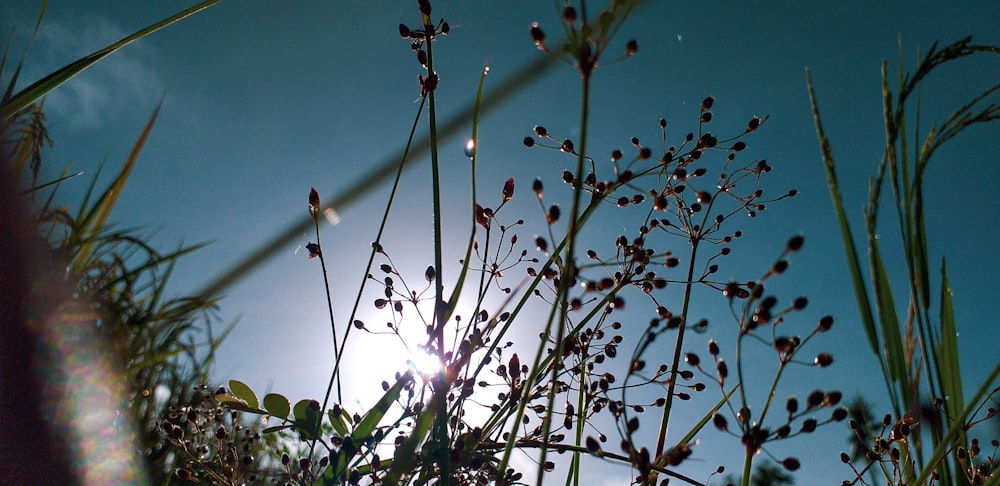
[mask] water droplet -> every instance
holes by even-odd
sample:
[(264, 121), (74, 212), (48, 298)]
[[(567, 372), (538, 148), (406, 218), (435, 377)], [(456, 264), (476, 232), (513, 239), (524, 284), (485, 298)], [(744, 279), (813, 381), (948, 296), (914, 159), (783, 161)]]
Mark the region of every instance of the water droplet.
[(472, 158), (475, 154), (475, 139), (469, 139), (465, 146), (464, 152), (466, 156)]

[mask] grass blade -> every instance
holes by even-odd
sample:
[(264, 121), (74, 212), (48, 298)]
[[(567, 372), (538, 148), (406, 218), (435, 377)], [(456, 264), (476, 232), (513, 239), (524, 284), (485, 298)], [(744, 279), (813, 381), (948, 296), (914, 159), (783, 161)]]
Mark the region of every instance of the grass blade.
[(72, 267), (74, 274), (82, 271), (91, 255), (95, 239), (88, 236), (104, 228), (111, 213), (126, 183), (144, 144), (155, 122), (162, 104), (161, 99), (143, 130), (115, 180), (108, 187), (81, 222), (79, 229), (84, 239), (79, 250), (74, 256)]
[[(827, 176), (827, 182), (838, 223), (846, 255), (848, 269), (851, 279), (862, 325), (873, 354), (880, 356), (881, 345), (870, 300), (868, 294), (857, 250), (843, 204), (835, 169), (835, 163), (831, 147), (822, 126), (818, 105), (815, 96), (811, 79), (810, 71), (806, 68), (806, 82), (823, 161)], [(879, 362), (887, 387), (890, 382), (888, 372), (881, 358)]]
[(54, 89), (121, 48), (148, 35), (211, 6), (222, 0), (207, 0), (140, 30), (104, 48), (67, 65), (37, 81), (0, 104), (0, 119), (10, 118)]
[(957, 337), (958, 333), (954, 316), (954, 311), (950, 285), (947, 273), (946, 263), (942, 259), (941, 273), (942, 277), (940, 318), (941, 324), (941, 337), (938, 343), (937, 362), (941, 379), (947, 413), (952, 417), (958, 416), (965, 406), (960, 367)]

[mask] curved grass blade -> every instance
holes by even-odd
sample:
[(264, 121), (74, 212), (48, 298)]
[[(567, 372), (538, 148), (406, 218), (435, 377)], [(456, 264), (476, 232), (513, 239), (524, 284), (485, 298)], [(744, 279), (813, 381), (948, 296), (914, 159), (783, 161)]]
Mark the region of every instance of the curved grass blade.
[(19, 112), (54, 89), (121, 48), (148, 35), (211, 6), (222, 0), (207, 0), (140, 30), (102, 49), (73, 62), (37, 81), (0, 104), (0, 119), (6, 119), (12, 117)]
[(147, 123), (114, 181), (109, 185), (105, 191), (95, 202), (93, 206), (79, 223), (79, 231), (84, 239), (78, 251), (75, 255), (71, 267), (74, 274), (82, 271), (91, 255), (95, 241), (91, 236), (105, 227), (108, 219), (127, 181), (146, 140), (157, 118), (162, 102), (162, 98)]

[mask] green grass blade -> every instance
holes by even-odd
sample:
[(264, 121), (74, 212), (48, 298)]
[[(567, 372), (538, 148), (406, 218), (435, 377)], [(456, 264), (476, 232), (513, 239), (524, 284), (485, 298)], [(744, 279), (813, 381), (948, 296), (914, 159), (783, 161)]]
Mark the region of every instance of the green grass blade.
[[(880, 355), (881, 344), (879, 339), (873, 311), (865, 283), (857, 250), (843, 204), (835, 169), (835, 163), (831, 147), (823, 129), (809, 70), (807, 68), (806, 73), (807, 87), (827, 178), (827, 182), (840, 230), (847, 260), (848, 267), (863, 328), (872, 351), (876, 356)], [(883, 375), (887, 374), (884, 368)]]
[(127, 181), (144, 144), (155, 122), (162, 104), (162, 99), (155, 109), (131, 151), (117, 177), (94, 204), (92, 208), (83, 220), (78, 228), (84, 239), (79, 250), (74, 256), (72, 267), (75, 274), (82, 271), (91, 255), (95, 239), (87, 235), (95, 235), (106, 226), (109, 217)]
[(941, 290), (941, 306), (940, 310), (941, 332), (937, 353), (938, 357), (937, 363), (942, 382), (942, 388), (945, 395), (945, 404), (949, 417), (955, 417), (965, 408), (959, 359), (958, 342), (957, 338), (958, 334), (954, 314), (952, 295), (945, 261), (942, 259), (941, 273), (942, 277)]
[[(445, 323), (450, 319), (458, 303), (469, 270), (472, 253), (475, 243), (475, 238), (477, 226), (473, 221), (470, 237), (463, 261), (467, 263), (462, 265), (455, 287), (448, 300), (448, 304), (444, 314)], [(472, 162), (473, 171), (472, 176), (472, 195), (474, 203), (476, 197), (475, 168), (477, 153), (479, 119), (482, 106), (485, 78), (489, 71), (489, 67), (487, 63), (482, 69), (477, 90), (477, 94), (472, 116), (472, 131), (471, 140), (473, 145)]]
[[(5, 103), (10, 99), (15, 88), (21, 72), (27, 54), (28, 48), (26, 48), (19, 63), (18, 64), (10, 80), (0, 103)], [(43, 0), (41, 5), (39, 11), (31, 38), (33, 42), (41, 23), (48, 4), (48, 0)], [(6, 62), (10, 45), (13, 39), (13, 35), (11, 35), (3, 55), (3, 59), (0, 62), (0, 73), (2, 73)]]
[(121, 48), (129, 44), (213, 5), (222, 0), (207, 0), (140, 30), (104, 48), (67, 65), (37, 81), (0, 104), (0, 119), (6, 119), (11, 117), (62, 84)]
[(884, 347), (883, 351), (890, 376), (894, 381), (901, 382), (906, 379), (906, 359), (900, 331), (899, 320), (889, 279), (879, 248), (878, 242), (874, 234), (869, 234), (869, 263), (871, 267), (876, 308), (878, 312), (879, 322)]
[(938, 468), (938, 464), (946, 460), (946, 457), (952, 449), (956, 440), (965, 432), (968, 420), (975, 410), (979, 409), (987, 394), (996, 393), (995, 383), (1000, 373), (1000, 362), (998, 362), (984, 380), (974, 396), (968, 401), (968, 405), (957, 415), (951, 418), (951, 424), (946, 435), (936, 443), (933, 452), (926, 462), (928, 466), (924, 467), (916, 481), (908, 484), (928, 484), (928, 479)]
[(351, 435), (356, 440), (363, 440), (373, 433), (378, 424), (391, 406), (399, 396), (401, 392), (412, 380), (412, 376), (408, 373), (399, 378), (396, 382), (365, 415), (355, 428)]

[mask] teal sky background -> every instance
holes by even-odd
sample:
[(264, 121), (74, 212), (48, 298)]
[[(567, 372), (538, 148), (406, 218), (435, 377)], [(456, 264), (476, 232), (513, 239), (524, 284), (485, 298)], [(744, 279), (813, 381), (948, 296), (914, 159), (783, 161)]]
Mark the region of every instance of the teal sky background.
[[(265, 241), (307, 215), (308, 188), (315, 186), (326, 200), (353, 187), (360, 177), (402, 148), (418, 105), (420, 68), (396, 25), (420, 23), (414, 1), (298, 1), (228, 0), (118, 52), (50, 95), (45, 105), (54, 142), (42, 180), (54, 178), (66, 164), (87, 174), (61, 187), (59, 202), (74, 203), (103, 162), (102, 181), (116, 171), (160, 99), (164, 100), (158, 121), (113, 217), (121, 227), (141, 226), (160, 249), (207, 241), (213, 244), (178, 262), (172, 289), (181, 294), (202, 287)], [(936, 39), (946, 44), (971, 34), (979, 44), (1000, 44), (999, 2), (657, 2), (637, 12), (608, 51), (611, 59), (634, 37), (641, 47), (635, 57), (599, 68), (593, 86), (590, 153), (600, 164), (614, 148), (629, 152), (632, 135), (658, 146), (660, 117), (668, 119), (668, 139), (676, 141), (697, 127), (698, 107), (705, 96), (715, 96), (713, 133), (737, 134), (754, 114), (771, 120), (748, 138), (744, 160), (766, 158), (774, 170), (764, 181), (765, 191), (775, 197), (794, 187), (800, 195), (772, 205), (755, 219), (735, 222), (746, 234), (721, 264), (720, 277), (752, 278), (763, 273), (793, 234), (805, 235), (807, 245), (770, 289), (786, 302), (799, 295), (810, 296), (810, 306), (796, 318), (803, 334), (825, 313), (838, 317), (834, 330), (809, 346), (805, 356), (828, 350), (838, 360), (831, 368), (794, 370), (777, 393), (803, 396), (816, 388), (862, 394), (885, 407), (880, 378), (859, 323), (820, 158), (806, 92), (804, 69), (809, 66), (838, 163), (843, 195), (854, 222), (859, 224), (869, 177), (877, 168), (883, 140), (879, 66), (887, 58), (894, 77), (901, 43), (907, 70)], [(217, 356), (216, 379), (241, 378), (260, 392), (270, 389), (294, 399), (322, 396), (332, 364), (331, 338), (318, 262), (296, 248), (314, 239), (310, 232), (280, 251), (224, 294), (217, 328), (240, 316), (240, 324)], [(929, 170), (927, 192), (932, 262), (947, 255), (959, 326), (967, 391), (997, 358), (995, 278), (1000, 216), (995, 195), (1000, 173), (1000, 139), (995, 126), (974, 128), (939, 151)], [(572, 67), (558, 65), (481, 120), (478, 181), (483, 200), (495, 206), (507, 176), (517, 180), (515, 200), (502, 216), (526, 221), (522, 242), (542, 230), (543, 219), (529, 186), (536, 177), (546, 182), (546, 201), (570, 203), (558, 174), (574, 161), (558, 152), (524, 148), (520, 140), (541, 124), (556, 136), (577, 139), (580, 83)], [(560, 22), (550, 1), (503, 2), (435, 0), (433, 17), (449, 21), (452, 34), (435, 43), (439, 112), (444, 119), (472, 103), (480, 71), (488, 61), (487, 92), (543, 53), (533, 46), (527, 29), (536, 20), (553, 40), (560, 37)], [(25, 83), (190, 5), (180, 1), (141, 2), (52, 0), (26, 62)], [(322, 229), (339, 326), (346, 321), (389, 188), (373, 186), (358, 204), (339, 210), (341, 223)], [(432, 260), (429, 163), (423, 158), (408, 174), (385, 243), (399, 269), (417, 283)], [(943, 121), (953, 108), (1000, 80), (1000, 63), (978, 56), (941, 71), (925, 85), (921, 117), (928, 124)], [(462, 152), (468, 130), (441, 146), (445, 177), (446, 285), (452, 282), (468, 231), (468, 160)], [(850, 471), (836, 459), (848, 433), (845, 423), (770, 448), (779, 459), (794, 454), (803, 462), (800, 485), (848, 478)], [(389, 379), (402, 348), (387, 336), (367, 336), (347, 351), (354, 386)], [(737, 471), (740, 441), (711, 431), (682, 471), (702, 480), (719, 463)], [(734, 326), (721, 296), (702, 291), (693, 315), (708, 317), (713, 327), (686, 347), (702, 353), (708, 337), (731, 344)], [(22, 53), (39, 7), (37, 1), (13, 0), (4, 3), (0, 29), (15, 30), (12, 54)], [(586, 242), (601, 254), (611, 254), (616, 235), (632, 231), (611, 211), (593, 223), (603, 236)], [(617, 465), (601, 472), (609, 484), (621, 484), (630, 471)], [(533, 348), (538, 331), (525, 319), (518, 336)], [(886, 242), (895, 243), (894, 217), (884, 215)], [(360, 394), (345, 404), (371, 405), (375, 394)], [(661, 248), (683, 251), (683, 242), (671, 241)], [(692, 420), (705, 410), (694, 404), (686, 416)], [(706, 402), (717, 400), (718, 391), (708, 388)], [(591, 460), (591, 472), (606, 464)]]

